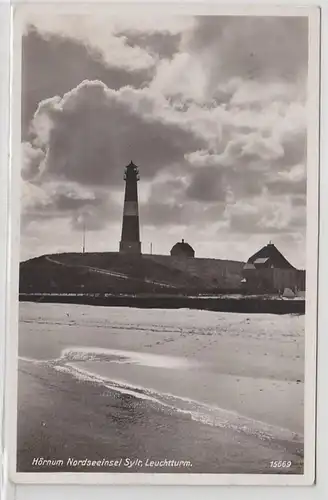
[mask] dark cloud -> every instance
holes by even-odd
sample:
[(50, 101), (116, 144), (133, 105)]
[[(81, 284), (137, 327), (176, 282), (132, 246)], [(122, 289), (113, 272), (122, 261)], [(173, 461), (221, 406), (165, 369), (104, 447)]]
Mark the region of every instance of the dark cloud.
[(72, 229), (75, 231), (83, 231), (85, 227), (86, 231), (100, 231), (106, 228), (110, 224), (119, 220), (122, 216), (123, 211), (122, 207), (112, 201), (109, 203), (104, 203), (91, 207), (86, 205), (83, 207), (82, 214), (78, 211), (72, 212), (70, 219)]
[[(305, 229), (306, 223), (306, 214), (303, 206), (301, 208), (290, 215), (289, 208), (287, 205), (285, 208), (275, 205), (263, 207), (259, 201), (257, 210), (232, 211), (228, 216), (230, 230), (237, 233), (246, 234), (269, 234), (267, 235), (290, 233), (302, 231)], [(278, 217), (276, 213), (279, 209), (279, 213)]]
[(50, 131), (48, 140), (45, 167), (41, 174), (43, 179), (55, 178), (65, 179), (87, 185), (113, 185), (122, 183), (123, 169), (132, 160), (141, 167), (143, 179), (151, 178), (158, 174), (161, 169), (168, 168), (173, 164), (183, 162), (185, 154), (203, 145), (203, 141), (189, 129), (173, 121), (166, 120), (152, 113), (152, 109), (156, 104), (150, 96), (137, 94), (131, 89), (127, 89), (121, 93), (110, 90), (99, 82), (85, 82), (62, 100), (54, 99), (40, 105), (35, 120), (37, 134), (40, 121), (49, 122)]
[(174, 54), (178, 53), (182, 35), (181, 33), (173, 34), (167, 32), (147, 33), (132, 31), (125, 31), (117, 34), (126, 38), (126, 44), (132, 47), (140, 47), (144, 49), (148, 52), (157, 55), (160, 59), (164, 58), (168, 59), (172, 58)]
[(213, 166), (203, 167), (198, 169), (192, 176), (191, 182), (186, 191), (186, 196), (192, 199), (203, 202), (216, 202), (225, 201), (226, 197), (226, 186), (222, 172), (220, 169)]
[(168, 226), (186, 226), (195, 228), (195, 230), (203, 229), (213, 223), (218, 222), (222, 219), (225, 207), (225, 203), (221, 202), (213, 203), (208, 205), (201, 203), (187, 200), (182, 203), (178, 201), (173, 203), (157, 202), (153, 199), (148, 202), (141, 205), (140, 210), (141, 223), (145, 226), (159, 227)]
[(291, 219), (290, 226), (294, 232), (298, 230), (302, 232), (305, 232), (306, 224), (306, 212), (305, 207), (301, 207), (304, 209), (296, 213), (294, 213)]
[(27, 135), (29, 124), (40, 102), (55, 95), (62, 95), (74, 88), (86, 79), (103, 81), (109, 88), (118, 89), (123, 86), (130, 85), (138, 88), (143, 86), (152, 79), (152, 70), (139, 70), (129, 71), (113, 67), (109, 68), (100, 52), (90, 48), (77, 41), (57, 35), (42, 36), (32, 27), (22, 39), (22, 126), (23, 140)]
[(302, 241), (305, 224), (306, 183), (302, 169), (306, 162), (306, 133), (305, 92), (307, 57), (307, 18), (241, 17), (198, 17), (193, 28), (189, 24), (182, 34), (156, 33), (138, 30), (108, 32), (104, 20), (84, 20), (83, 29), (70, 28), (70, 21), (48, 20), (44, 29), (29, 30), (23, 41), (23, 78), (22, 113), (24, 150), (23, 179), (34, 183), (35, 188), (23, 209), (22, 230), (30, 225), (29, 237), (48, 233), (53, 220), (77, 233), (87, 224), (88, 231), (117, 230), (122, 217), (124, 184), (123, 167), (133, 160), (140, 168), (140, 226), (158, 228), (158, 242), (165, 242), (165, 232), (177, 226), (191, 227), (196, 240), (205, 237), (210, 245), (217, 237), (218, 226), (223, 227), (226, 249), (234, 241), (260, 240), (262, 234), (269, 240), (273, 234), (282, 241)]
[[(80, 186), (76, 185), (62, 184), (54, 185), (50, 183), (44, 183), (39, 189), (42, 195), (37, 196), (33, 199), (33, 190), (28, 200), (28, 204), (23, 212), (22, 221), (22, 226), (23, 230), (27, 228), (30, 222), (41, 220), (50, 220), (54, 218), (66, 218), (70, 220), (73, 229), (82, 230), (86, 223), (88, 230), (96, 231), (102, 229), (109, 223), (118, 218), (122, 212), (122, 207), (117, 204), (111, 197), (107, 190), (101, 188), (85, 191), (81, 190)], [(27, 183), (23, 187), (33, 186), (33, 184)]]
[(306, 180), (304, 179), (295, 181), (295, 180), (292, 181), (279, 179), (274, 181), (269, 181), (266, 186), (271, 194), (275, 195), (298, 194), (302, 195), (302, 194), (306, 195)]
[(197, 27), (186, 40), (186, 49), (202, 56), (208, 62), (211, 75), (211, 86), (215, 87), (217, 82), (237, 76), (241, 78), (263, 80), (275, 79), (293, 80), (306, 70), (308, 57), (307, 50), (307, 17), (290, 17), (232, 16), (228, 17), (200, 16), (197, 20)]
[(53, 200), (52, 206), (58, 210), (65, 211), (74, 211), (79, 210), (82, 208), (93, 207), (97, 207), (101, 205), (102, 201), (101, 199), (89, 199), (76, 197), (63, 193), (56, 193), (56, 194)]
[(189, 217), (188, 211), (186, 206), (181, 204), (175, 203), (170, 204), (153, 201), (154, 202), (148, 202), (140, 206), (140, 214), (141, 220), (143, 225), (157, 227), (176, 225), (184, 225), (188, 223)]
[(306, 194), (302, 195), (291, 196), (291, 202), (294, 207), (306, 206)]
[(279, 162), (279, 166), (292, 166), (297, 164), (306, 162), (307, 154), (307, 132), (305, 128), (302, 130), (293, 132), (282, 136), (281, 140), (281, 144), (283, 148), (284, 153), (282, 157)]
[(197, 169), (197, 178), (192, 180), (193, 189), (198, 190), (206, 201), (206, 192), (199, 180), (201, 176), (198, 172), (203, 172), (208, 180), (202, 179), (206, 184), (214, 183), (210, 188), (213, 194), (215, 190), (217, 181), (224, 190), (228, 189), (236, 201), (237, 200), (259, 196), (266, 188), (271, 195), (298, 194), (306, 193), (306, 177), (303, 173), (297, 172), (293, 175), (293, 170), (299, 170), (305, 162), (304, 153), (304, 146), (305, 138), (304, 131), (289, 132), (276, 137), (264, 133), (260, 131), (237, 130), (224, 126), (222, 134), (224, 140), (220, 142), (220, 153), (216, 154), (209, 151), (196, 152), (191, 156), (190, 161)]
[(239, 169), (237, 166), (233, 167), (226, 172), (227, 183), (235, 199), (251, 198), (257, 196), (261, 194), (264, 188), (265, 184), (265, 171), (264, 173), (260, 171), (249, 168), (247, 164), (239, 165)]
[(242, 213), (237, 214), (233, 214), (230, 219), (230, 229), (234, 232), (245, 234), (278, 234), (286, 232), (291, 232), (292, 228), (287, 225), (283, 227), (277, 227), (279, 226), (268, 224), (270, 223), (261, 224), (261, 215), (253, 213), (252, 214)]
[(167, 204), (175, 202), (182, 203), (186, 200), (185, 194), (186, 188), (186, 184), (183, 179), (179, 176), (184, 173), (178, 164), (173, 171), (172, 169), (171, 175), (175, 174), (177, 178), (166, 178), (162, 179), (158, 178), (154, 180), (150, 187), (150, 191), (147, 203), (156, 203)]

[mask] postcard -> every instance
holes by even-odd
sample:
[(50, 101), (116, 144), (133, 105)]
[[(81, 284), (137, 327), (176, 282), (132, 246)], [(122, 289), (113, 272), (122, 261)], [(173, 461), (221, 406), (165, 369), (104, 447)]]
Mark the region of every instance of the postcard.
[(11, 478), (18, 483), (156, 484), (313, 484), (315, 475), (315, 407), (319, 146), (319, 80), (320, 10), (313, 7), (232, 7), (197, 5), (148, 5), (50, 6), (29, 4), (13, 7), (12, 155), (10, 197), (11, 242), (7, 400), (7, 422)]

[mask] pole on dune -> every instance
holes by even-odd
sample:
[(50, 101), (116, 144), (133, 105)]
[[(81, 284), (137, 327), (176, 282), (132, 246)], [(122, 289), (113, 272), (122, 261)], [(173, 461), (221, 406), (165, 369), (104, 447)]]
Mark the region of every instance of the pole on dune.
[(85, 220), (83, 220), (83, 235), (82, 248), (82, 252), (84, 255), (85, 251)]

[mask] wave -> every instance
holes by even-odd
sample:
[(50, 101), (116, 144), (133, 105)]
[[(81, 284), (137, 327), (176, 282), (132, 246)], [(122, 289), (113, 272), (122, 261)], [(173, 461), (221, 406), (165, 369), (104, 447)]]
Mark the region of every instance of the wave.
[(98, 362), (107, 363), (105, 362), (124, 364), (135, 364), (149, 367), (173, 369), (189, 369), (198, 365), (197, 361), (192, 361), (181, 357), (155, 354), (143, 352), (110, 349), (95, 347), (78, 347), (72, 346), (62, 350), (60, 357), (51, 359), (39, 360), (31, 358), (21, 357), (18, 359), (35, 363), (44, 363), (56, 365), (61, 365), (70, 362), (78, 363), (79, 362)]
[(40, 360), (33, 358), (26, 357), (20, 356), (17, 358), (21, 361), (30, 363), (34, 364), (49, 363), (50, 360)]
[(278, 440), (299, 443), (303, 443), (303, 435), (294, 432), (287, 429), (271, 425), (239, 414), (213, 405), (209, 405), (196, 400), (154, 390), (135, 385), (119, 380), (109, 379), (69, 364), (64, 367), (59, 365), (55, 367), (56, 370), (68, 373), (80, 380), (99, 384), (109, 389), (141, 399), (150, 401), (155, 404), (175, 412), (182, 413), (194, 420), (204, 424), (233, 430), (237, 432), (255, 436), (262, 440)]
[(182, 358), (178, 358), (145, 353), (88, 347), (70, 347), (63, 350), (60, 357), (55, 359), (37, 360), (30, 358), (20, 358), (21, 360), (35, 364), (44, 364), (52, 367), (57, 371), (69, 374), (78, 380), (101, 385), (110, 390), (134, 397), (138, 399), (147, 400), (149, 404), (155, 405), (156, 409), (185, 415), (193, 420), (206, 425), (228, 429), (264, 440), (275, 440), (298, 443), (301, 447), (305, 439), (302, 434), (242, 415), (236, 412), (211, 405), (192, 399), (170, 393), (157, 391), (153, 389), (134, 385), (127, 381), (110, 379), (76, 366), (80, 362), (93, 361), (116, 363), (133, 363), (145, 366), (186, 369), (193, 367), (193, 362)]
[(117, 350), (113, 349), (80, 347), (68, 347), (62, 351), (61, 356), (59, 359), (63, 361), (72, 361), (76, 362), (83, 361), (94, 361), (136, 364), (149, 367), (173, 369), (187, 369), (196, 365), (197, 363), (186, 358), (133, 351)]

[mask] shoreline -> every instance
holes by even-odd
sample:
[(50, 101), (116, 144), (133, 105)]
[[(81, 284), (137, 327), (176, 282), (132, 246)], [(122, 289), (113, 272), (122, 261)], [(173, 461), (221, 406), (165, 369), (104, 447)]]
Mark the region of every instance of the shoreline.
[[(18, 472), (118, 472), (143, 473), (150, 469), (157, 473), (274, 473), (303, 474), (303, 446), (300, 442), (268, 440), (227, 429), (223, 429), (193, 420), (185, 414), (168, 410), (126, 394), (119, 394), (102, 384), (85, 380), (79, 381), (67, 373), (57, 372), (48, 366), (20, 361), (19, 366), (18, 454)], [(279, 471), (270, 468), (270, 462), (275, 460), (291, 461), (290, 468)], [(51, 391), (51, 402), (49, 402), (49, 391)]]
[[(286, 470), (270, 469), (270, 462), (291, 460), (292, 466), (287, 474), (302, 473), (304, 430), (304, 317), (293, 315), (280, 316), (263, 314), (253, 315), (183, 309), (145, 309), (23, 302), (20, 306), (18, 412), (18, 455), (20, 472), (36, 472), (31, 460), (38, 458), (65, 460), (69, 458), (94, 460), (128, 458), (142, 461), (128, 470), (132, 472), (151, 472), (143, 466), (146, 460), (179, 460), (192, 461), (192, 470), (176, 467), (171, 470), (175, 473), (286, 473)], [(40, 472), (59, 472), (58, 467), (39, 466)], [(121, 469), (100, 468), (99, 472), (127, 472), (121, 463)], [(77, 469), (82, 472), (95, 472), (95, 467), (82, 465)], [(75, 472), (77, 468), (67, 468), (64, 461), (60, 471)], [(171, 472), (165, 467), (158, 466), (153, 472)]]

